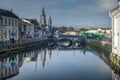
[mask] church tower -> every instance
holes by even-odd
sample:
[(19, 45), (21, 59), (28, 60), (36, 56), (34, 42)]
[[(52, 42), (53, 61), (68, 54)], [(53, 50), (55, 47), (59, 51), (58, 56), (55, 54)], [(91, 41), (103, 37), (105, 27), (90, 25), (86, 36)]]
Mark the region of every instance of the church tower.
[(52, 21), (51, 16), (49, 16), (48, 23), (49, 31), (53, 30), (52, 29)]
[(44, 9), (44, 6), (42, 9), (42, 13), (40, 17), (40, 26), (42, 27), (46, 27), (46, 17)]

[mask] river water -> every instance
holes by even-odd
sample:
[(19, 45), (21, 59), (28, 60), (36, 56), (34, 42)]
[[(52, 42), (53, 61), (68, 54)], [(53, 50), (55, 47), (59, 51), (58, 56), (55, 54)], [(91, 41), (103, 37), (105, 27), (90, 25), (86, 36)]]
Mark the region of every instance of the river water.
[(62, 48), (50, 49), (46, 48), (44, 49), (37, 49), (29, 51), (17, 53), (11, 54), (4, 54), (0, 55), (0, 79), (17, 80), (115, 80), (114, 73), (111, 69), (109, 65), (109, 63), (105, 56), (102, 57), (102, 56), (94, 51), (92, 51), (88, 49), (70, 49)]

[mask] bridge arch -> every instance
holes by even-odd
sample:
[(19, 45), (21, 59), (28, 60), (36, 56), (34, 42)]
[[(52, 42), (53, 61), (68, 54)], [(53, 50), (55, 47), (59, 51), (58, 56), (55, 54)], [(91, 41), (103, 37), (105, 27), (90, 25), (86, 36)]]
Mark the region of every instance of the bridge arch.
[(71, 39), (59, 39), (58, 44), (58, 46), (64, 47), (68, 47), (72, 45), (72, 43), (73, 43)]
[(53, 47), (57, 44), (56, 39), (53, 38), (49, 38), (48, 41), (48, 47)]
[(85, 39), (83, 36), (66, 35), (60, 35), (56, 37), (49, 37), (48, 40), (48, 47), (53, 47), (57, 45), (57, 46), (66, 47), (70, 47), (71, 46), (72, 47), (76, 46), (74, 47), (86, 47), (87, 43), (86, 37)]

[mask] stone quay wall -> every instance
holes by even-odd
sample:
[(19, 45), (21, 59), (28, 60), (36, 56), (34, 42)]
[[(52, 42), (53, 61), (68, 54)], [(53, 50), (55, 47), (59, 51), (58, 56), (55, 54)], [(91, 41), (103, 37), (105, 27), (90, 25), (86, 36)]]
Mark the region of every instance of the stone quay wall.
[(42, 39), (38, 38), (39, 39), (33, 39), (18, 41), (13, 42), (15, 43), (7, 42), (2, 42), (0, 45), (0, 54), (5, 53), (10, 53), (19, 52), (20, 51), (29, 49), (35, 47), (44, 47), (48, 45), (48, 39), (46, 38)]

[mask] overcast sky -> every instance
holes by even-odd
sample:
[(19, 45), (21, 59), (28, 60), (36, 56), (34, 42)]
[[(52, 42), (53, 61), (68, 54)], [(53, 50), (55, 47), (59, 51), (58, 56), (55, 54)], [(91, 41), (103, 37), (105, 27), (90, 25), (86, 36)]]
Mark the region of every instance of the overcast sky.
[(13, 8), (13, 12), (19, 16), (21, 19), (21, 17), (30, 18), (37, 18), (38, 20), (40, 19), (41, 11), (42, 6), (44, 5), (46, 16), (47, 20), (50, 14), (52, 17), (54, 27), (55, 26), (67, 26), (82, 27), (90, 26), (97, 27), (111, 27), (111, 18), (109, 16), (109, 11), (116, 7), (117, 5), (117, 0), (0, 0), (0, 8), (5, 9)]

